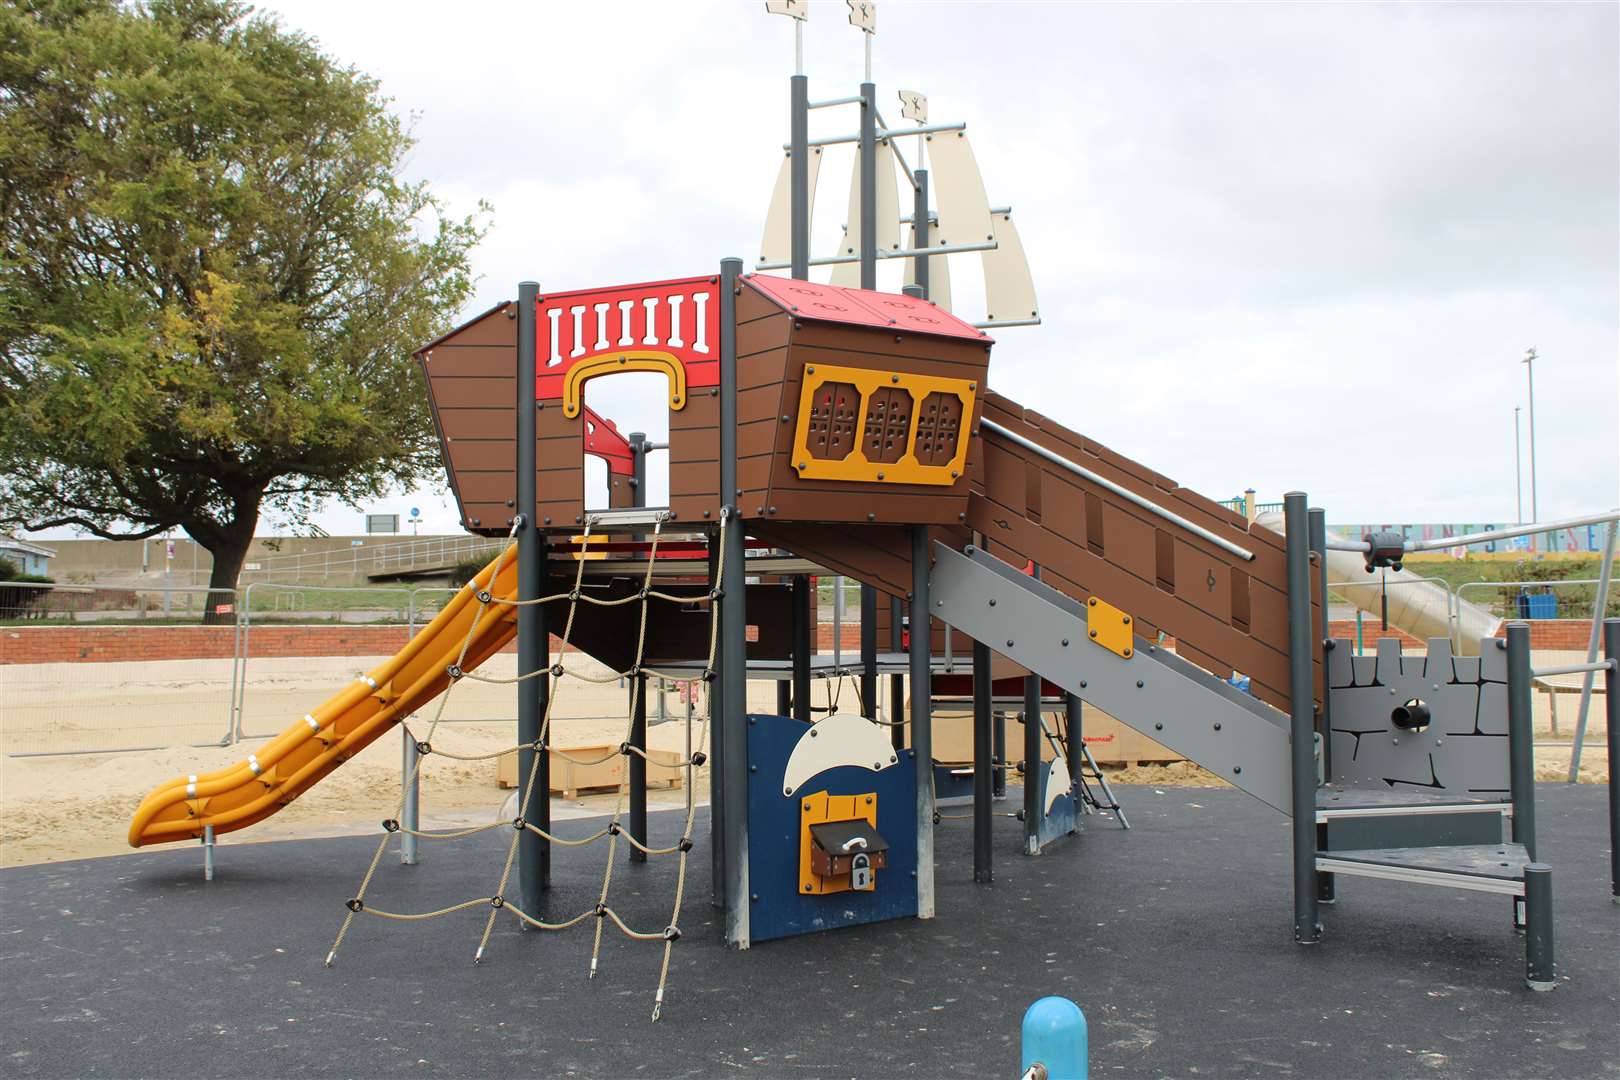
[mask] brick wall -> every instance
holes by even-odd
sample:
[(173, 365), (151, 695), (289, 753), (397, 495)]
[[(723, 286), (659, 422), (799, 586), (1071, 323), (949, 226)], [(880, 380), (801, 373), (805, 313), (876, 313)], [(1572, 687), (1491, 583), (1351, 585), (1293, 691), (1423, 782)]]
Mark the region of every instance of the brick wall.
[[(0, 627), (0, 665), (40, 663), (92, 663), (126, 661), (193, 659), (230, 659), (234, 654), (237, 628), (230, 626), (90, 626)], [(255, 625), (250, 632), (250, 655), (255, 658), (369, 656), (392, 655), (408, 641), (407, 628), (395, 625)], [(552, 652), (560, 650), (561, 640), (552, 637)], [(504, 651), (514, 651), (511, 643)]]
[[(123, 661), (193, 659), (231, 659), (235, 650), (236, 628), (231, 626), (108, 626), (74, 625), (0, 628), (0, 665), (40, 663), (89, 663)], [(253, 657), (377, 656), (394, 654), (408, 641), (406, 627), (395, 625), (322, 625), (262, 625), (251, 628), (250, 652)], [(1590, 632), (1590, 622), (1582, 620), (1534, 620), (1530, 622), (1533, 649), (1584, 651)], [(1408, 648), (1422, 649), (1425, 644), (1398, 630), (1381, 631), (1377, 619), (1363, 619), (1363, 642), (1369, 652), (1380, 637), (1396, 637)], [(859, 625), (852, 622), (842, 625), (842, 649), (847, 656), (859, 654)], [(1330, 622), (1330, 635), (1354, 641), (1355, 625), (1351, 619)], [(820, 651), (832, 651), (832, 624), (823, 623), (818, 626), (817, 646)], [(550, 646), (555, 654), (562, 642), (554, 636)]]
[[(1563, 650), (1584, 651), (1588, 645), (1591, 628), (1590, 620), (1527, 620), (1531, 630), (1531, 647), (1538, 650)], [(1362, 619), (1362, 638), (1366, 651), (1372, 651), (1377, 640), (1387, 637), (1399, 639), (1406, 648), (1424, 649), (1427, 644), (1393, 627), (1386, 631), (1382, 630), (1380, 621), (1372, 616)], [(1354, 620), (1334, 620), (1329, 623), (1331, 637), (1355, 641), (1356, 632)], [(1505, 637), (1506, 623), (1497, 632), (1496, 637)]]

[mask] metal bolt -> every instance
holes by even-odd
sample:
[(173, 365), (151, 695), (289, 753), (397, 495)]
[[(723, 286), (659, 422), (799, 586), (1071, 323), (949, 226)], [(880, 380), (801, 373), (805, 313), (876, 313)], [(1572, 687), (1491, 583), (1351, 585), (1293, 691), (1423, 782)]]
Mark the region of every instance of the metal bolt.
[(1144, 680), (1136, 680), (1136, 687), (1140, 689), (1140, 688), (1144, 688)]
[(1218, 731), (1222, 730), (1222, 724), (1219, 722), (1215, 722), (1213, 725), (1213, 729), (1218, 732)]
[(1090, 630), (1088, 635), (1092, 638), (1096, 638), (1098, 636), (1098, 632), (1095, 630)]

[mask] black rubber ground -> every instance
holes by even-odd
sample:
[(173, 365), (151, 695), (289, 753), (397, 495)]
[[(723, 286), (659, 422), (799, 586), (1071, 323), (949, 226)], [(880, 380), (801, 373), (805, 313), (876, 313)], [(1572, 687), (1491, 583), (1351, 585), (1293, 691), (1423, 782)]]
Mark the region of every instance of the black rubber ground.
[[(969, 822), (949, 819), (938, 828), (938, 916), (767, 944), (742, 954), (723, 949), (708, 890), (706, 844), (698, 845), (662, 1023), (648, 1023), (661, 946), (624, 940), (609, 926), (601, 976), (587, 981), (591, 925), (561, 934), (521, 933), (503, 916), (482, 966), (471, 962), (487, 908), (415, 925), (361, 917), (332, 970), (321, 965), (375, 842), (365, 838), (220, 845), (217, 880), (205, 885), (197, 847), (0, 871), (0, 1074), (11, 1076), (223, 1076), (872, 1077), (1017, 1076), (1019, 1019), (1030, 1001), (1052, 992), (1076, 999), (1089, 1019), (1095, 1077), (1614, 1077), (1620, 1068), (1620, 910), (1608, 900), (1604, 788), (1545, 786), (1538, 793), (1544, 859), (1554, 864), (1560, 988), (1549, 994), (1524, 989), (1522, 940), (1511, 931), (1508, 898), (1341, 878), (1339, 904), (1324, 909), (1325, 941), (1307, 949), (1292, 943), (1287, 820), (1235, 790), (1120, 788), (1133, 831), (1091, 817), (1087, 833), (1032, 859), (1018, 856), (1019, 824), (998, 816), (995, 884), (972, 884)], [(405, 869), (387, 855), (368, 901), (393, 910), (420, 910), (491, 892), (510, 834), (500, 830), (471, 839), (424, 845), (422, 865)], [(668, 924), (674, 859), (616, 868), (612, 901), (639, 929)], [(603, 848), (560, 850), (552, 917), (593, 906)], [(654, 841), (673, 843), (680, 815), (656, 813)]]

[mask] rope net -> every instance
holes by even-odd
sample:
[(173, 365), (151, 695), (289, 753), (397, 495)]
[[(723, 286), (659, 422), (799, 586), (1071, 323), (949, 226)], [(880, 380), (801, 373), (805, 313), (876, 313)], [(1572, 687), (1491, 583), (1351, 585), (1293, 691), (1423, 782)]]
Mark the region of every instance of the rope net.
[[(635, 719), (647, 683), (644, 666), (649, 608), (653, 600), (690, 604), (694, 597), (661, 592), (651, 588), (664, 519), (654, 522), (641, 590), (628, 597), (607, 601), (586, 595), (582, 589), (585, 559), (578, 560), (572, 590), (531, 601), (499, 598), (469, 581), (478, 605), (455, 662), (448, 669), (451, 677), (421, 738), (404, 725), (418, 752), (414, 767), (404, 782), (392, 816), (383, 822), (383, 832), (324, 963), (331, 967), (357, 916), (363, 914), (397, 922), (419, 922), (485, 906), (490, 909), (474, 955), (474, 963), (482, 962), (497, 918), (504, 910), (525, 925), (542, 931), (564, 931), (594, 918), (596, 923), (588, 977), (595, 979), (599, 969), (604, 927), (609, 921), (630, 941), (662, 941), (662, 958), (651, 1018), (658, 1021), (665, 1000), (672, 946), (681, 936), (679, 919), (685, 891), (695, 814), (694, 770), (704, 763), (713, 719), (704, 724), (701, 745), (674, 765), (684, 771), (685, 813), (679, 842), (667, 847), (653, 847), (628, 833), (622, 823), (629, 784), (629, 768), (623, 769), (613, 813), (606, 826), (587, 837), (563, 838), (528, 821), (543, 751), (582, 765), (599, 764), (616, 757), (649, 759), (644, 748), (633, 745)], [(567, 652), (581, 602), (609, 606), (641, 602), (633, 665), (603, 678), (570, 671), (558, 663), (509, 678), (480, 676), (463, 669), (480, 623), (492, 609), (567, 600), (567, 615), (560, 638), (562, 654)], [(366, 900), (393, 832), (429, 840), (454, 840), (501, 828), (513, 830), (493, 892), (431, 911), (397, 912), (377, 907)], [(402, 825), (408, 790), (415, 785), (430, 754), (461, 761), (490, 760), (521, 749), (534, 749), (515, 818), (458, 830), (419, 830)], [(547, 698), (538, 739), (489, 753), (461, 754), (435, 748), (431, 744), (457, 683), (464, 677), (490, 683), (516, 684), (546, 674), (556, 679)], [(505, 894), (525, 831), (559, 846), (582, 847), (606, 839), (608, 848), (595, 906), (561, 921), (547, 921), (509, 901)], [(630, 705), (624, 736), (617, 749), (599, 757), (581, 757), (548, 745), (557, 686), (564, 676), (601, 684), (628, 677), (631, 681)], [(675, 891), (668, 925), (655, 931), (634, 929), (609, 902), (619, 840), (649, 857), (674, 855), (678, 858)], [(714, 669), (718, 643), (718, 602), (725, 579), (724, 539), (731, 515), (722, 510), (718, 541), (721, 554), (711, 587), (709, 642), (703, 675), (689, 683), (705, 682)], [(510, 544), (498, 556), (489, 582), (495, 582), (512, 548)], [(686, 746), (691, 747), (692, 712), (688, 710)], [(588, 545), (593, 521), (588, 517), (583, 540)]]

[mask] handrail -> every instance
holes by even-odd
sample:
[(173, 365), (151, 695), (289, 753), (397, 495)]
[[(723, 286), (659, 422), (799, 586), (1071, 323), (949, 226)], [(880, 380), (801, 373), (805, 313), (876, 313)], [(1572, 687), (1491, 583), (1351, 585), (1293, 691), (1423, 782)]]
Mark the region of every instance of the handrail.
[(1088, 469), (986, 418), (981, 418), (981, 425), (1050, 462), (1101, 487), (1154, 514), (1247, 561), (1253, 561), (1256, 557), (1254, 553)]

